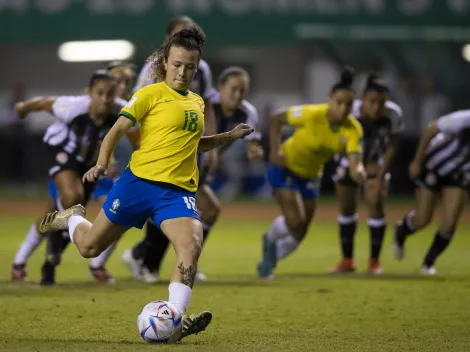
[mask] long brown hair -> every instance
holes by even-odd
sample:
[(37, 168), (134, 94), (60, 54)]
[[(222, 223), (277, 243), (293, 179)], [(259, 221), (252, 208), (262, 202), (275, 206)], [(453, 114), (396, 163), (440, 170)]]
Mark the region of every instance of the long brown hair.
[(206, 39), (205, 34), (199, 26), (195, 24), (192, 24), (187, 27), (175, 33), (164, 42), (146, 61), (151, 63), (150, 72), (149, 76), (153, 79), (157, 79), (160, 81), (165, 80), (166, 72), (164, 65), (167, 61), (170, 50), (172, 46), (182, 47), (182, 48), (193, 51), (198, 51), (199, 55), (199, 59), (201, 58), (204, 44)]

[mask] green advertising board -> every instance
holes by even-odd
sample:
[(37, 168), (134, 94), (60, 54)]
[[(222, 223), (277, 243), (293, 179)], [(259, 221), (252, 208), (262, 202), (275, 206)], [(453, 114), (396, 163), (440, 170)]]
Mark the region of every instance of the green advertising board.
[(176, 14), (186, 14), (193, 17), (205, 30), (211, 45), (277, 43), (287, 43), (299, 40), (323, 38), (393, 40), (470, 40), (470, 0), (0, 0), (0, 43), (55, 43), (67, 40), (102, 39), (127, 39), (137, 43), (152, 43), (160, 40), (168, 19)]

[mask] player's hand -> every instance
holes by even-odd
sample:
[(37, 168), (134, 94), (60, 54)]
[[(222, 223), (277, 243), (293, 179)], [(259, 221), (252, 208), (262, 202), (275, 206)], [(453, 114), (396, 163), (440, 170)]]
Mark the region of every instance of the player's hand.
[(246, 136), (250, 135), (254, 130), (250, 125), (241, 123), (232, 130), (229, 132), (230, 136), (234, 139), (238, 139), (243, 138)]
[(108, 173), (107, 168), (101, 165), (97, 164), (85, 173), (82, 179), (83, 182), (94, 182), (102, 175), (108, 175)]
[(359, 163), (354, 170), (352, 167), (350, 170), (350, 175), (353, 180), (357, 183), (360, 184), (364, 182), (367, 178), (367, 174), (362, 163)]
[(17, 102), (15, 105), (15, 110), (17, 115), (20, 120), (24, 119), (24, 118), (26, 115), (25, 106), (24, 102)]
[(260, 160), (263, 158), (264, 154), (264, 152), (262, 148), (259, 144), (252, 143), (248, 143), (247, 146), (247, 156), (249, 160)]
[(207, 154), (208, 159), (207, 160), (207, 171), (209, 175), (211, 175), (215, 174), (219, 166), (219, 154), (217, 149), (213, 149), (207, 152)]
[(284, 167), (285, 165), (285, 157), (282, 151), (283, 150), (276, 150), (270, 152), (270, 156), (269, 158), (272, 165), (279, 167)]
[(413, 160), (409, 166), (409, 176), (411, 180), (413, 180), (419, 177), (421, 173), (421, 163), (415, 160)]

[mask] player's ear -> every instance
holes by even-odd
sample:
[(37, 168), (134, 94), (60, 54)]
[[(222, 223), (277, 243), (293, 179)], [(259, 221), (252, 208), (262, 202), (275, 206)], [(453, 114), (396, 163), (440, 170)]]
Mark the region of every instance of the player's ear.
[(86, 87), (88, 88), (85, 88), (85, 94), (90, 95), (91, 91), (90, 87)]
[(164, 58), (163, 63), (165, 71), (166, 73), (168, 70), (168, 62), (166, 58)]

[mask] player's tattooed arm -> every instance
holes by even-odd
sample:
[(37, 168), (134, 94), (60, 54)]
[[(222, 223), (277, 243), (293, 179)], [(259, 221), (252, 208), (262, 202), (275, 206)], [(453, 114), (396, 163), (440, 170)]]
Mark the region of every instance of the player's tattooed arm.
[(23, 119), (28, 113), (35, 111), (47, 111), (51, 113), (53, 112), (52, 107), (55, 101), (55, 97), (36, 97), (25, 101), (19, 102), (15, 104), (15, 108), (17, 115), (19, 119)]
[(181, 282), (185, 285), (191, 288), (192, 288), (195, 280), (196, 273), (196, 269), (194, 266), (190, 265), (189, 267), (185, 267), (182, 262), (178, 264), (178, 268), (180, 272), (181, 276)]
[(228, 132), (223, 133), (210, 136), (205, 136), (201, 137), (198, 147), (198, 153), (203, 153), (208, 151), (222, 146), (229, 143), (233, 142), (234, 140), (242, 138), (252, 133), (254, 128), (246, 124), (240, 124), (235, 128)]

